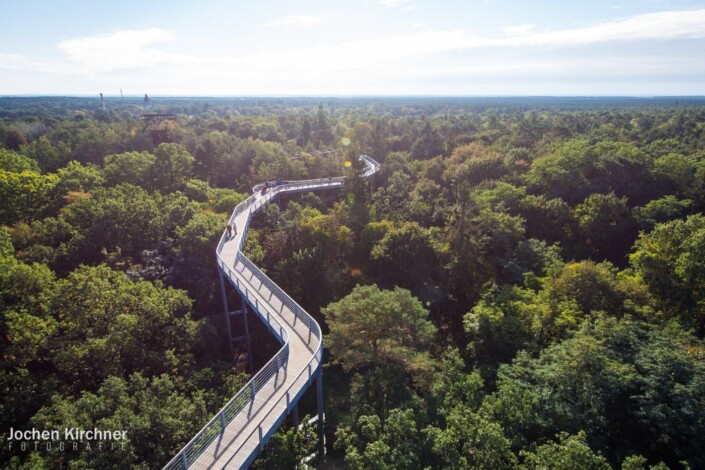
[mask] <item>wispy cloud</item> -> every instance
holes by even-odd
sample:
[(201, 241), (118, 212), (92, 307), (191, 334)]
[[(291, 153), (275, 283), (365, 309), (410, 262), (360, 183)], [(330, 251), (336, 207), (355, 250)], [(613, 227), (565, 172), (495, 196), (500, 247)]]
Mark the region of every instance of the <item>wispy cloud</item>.
[[(510, 25), (494, 36), (480, 36), (465, 30), (415, 30), (411, 34), (322, 43), (314, 47), (285, 49), (281, 48), (240, 56), (192, 55), (169, 52), (168, 42), (176, 39), (171, 32), (159, 29), (117, 32), (107, 35), (77, 38), (61, 42), (58, 46), (64, 53), (45, 63), (23, 56), (0, 53), (0, 68), (15, 73), (20, 71), (69, 73), (88, 77), (95, 83), (120, 80), (154, 80), (155, 86), (164, 87), (163, 74), (178, 74), (181, 80), (214, 93), (261, 92), (322, 93), (340, 90), (365, 90), (365, 83), (386, 83), (394, 91), (394, 81), (412, 84), (423, 82), (433, 70), (433, 75), (444, 74), (449, 81), (454, 77), (489, 77), (521, 77), (522, 71), (535, 75), (542, 73), (549, 77), (558, 72), (568, 74), (575, 70), (601, 70), (605, 76), (614, 76), (618, 71), (666, 74), (678, 69), (696, 76), (705, 67), (684, 55), (674, 59), (655, 53), (653, 58), (636, 57), (630, 66), (615, 52), (612, 59), (599, 54), (581, 55), (581, 63), (569, 62), (576, 57), (571, 48), (609, 43), (609, 50), (619, 49), (617, 42), (698, 39), (705, 38), (705, 9), (644, 14), (573, 28), (554, 30), (537, 30), (531, 25)], [(265, 26), (309, 25), (323, 22), (323, 17), (299, 15), (272, 20)], [(399, 0), (385, 0), (400, 5)], [(140, 74), (133, 73), (135, 68), (140, 68)]]
[[(158, 49), (156, 45), (175, 39), (170, 32), (158, 28), (139, 31), (123, 31), (112, 34), (68, 40), (58, 44), (71, 62), (95, 73), (155, 65), (168, 65), (184, 67), (218, 68), (221, 72), (230, 69), (239, 72), (245, 67), (269, 71), (277, 69), (286, 70), (291, 68), (342, 69), (359, 69), (385, 61), (400, 60), (415, 56), (483, 48), (540, 46), (561, 47), (630, 40), (705, 38), (705, 8), (700, 10), (651, 13), (579, 28), (550, 31), (533, 31), (532, 25), (522, 25), (505, 28), (507, 35), (496, 37), (477, 36), (462, 30), (423, 30), (406, 35), (357, 40), (302, 49), (279, 49), (250, 56), (226, 57), (191, 56), (171, 53)], [(322, 21), (322, 16), (294, 16), (273, 21), (269, 25), (313, 24)], [(9, 63), (19, 67), (28, 61), (17, 57), (10, 57)]]
[(276, 28), (280, 27), (293, 26), (309, 26), (321, 23), (323, 22), (325, 18), (324, 16), (309, 15), (295, 15), (286, 17), (273, 20), (264, 24), (263, 26)]
[(514, 48), (532, 46), (567, 47), (619, 41), (648, 40), (665, 40), (691, 38), (705, 38), (705, 9), (700, 10), (668, 12), (639, 15), (619, 20), (601, 23), (581, 28), (535, 32), (530, 25), (522, 25), (511, 30), (514, 34), (509, 36), (495, 37), (477, 36), (462, 30), (441, 30), (421, 31), (406, 35), (353, 41), (340, 44), (300, 50), (283, 51), (245, 59), (268, 64), (284, 63), (288, 65), (301, 64), (315, 64), (320, 62), (320, 57), (327, 57), (325, 67), (333, 67), (339, 64), (346, 67), (365, 66), (372, 63), (428, 54), (474, 49), (505, 47)]

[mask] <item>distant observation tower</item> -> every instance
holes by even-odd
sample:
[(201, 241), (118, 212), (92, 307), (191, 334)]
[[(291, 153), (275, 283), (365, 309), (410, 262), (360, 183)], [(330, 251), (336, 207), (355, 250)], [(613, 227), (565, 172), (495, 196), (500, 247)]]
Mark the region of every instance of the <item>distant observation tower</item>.
[(146, 93), (143, 100), (145, 105), (143, 114), (141, 116), (141, 120), (145, 123), (144, 130), (150, 133), (154, 146), (167, 142), (170, 142), (169, 131), (170, 125), (175, 122), (175, 115), (171, 113), (147, 113), (147, 110), (153, 105), (151, 100)]

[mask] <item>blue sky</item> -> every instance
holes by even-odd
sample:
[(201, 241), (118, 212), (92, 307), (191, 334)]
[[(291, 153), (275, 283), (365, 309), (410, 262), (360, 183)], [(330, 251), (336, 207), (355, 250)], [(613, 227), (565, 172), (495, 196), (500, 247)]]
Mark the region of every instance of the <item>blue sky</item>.
[(705, 95), (705, 0), (582, 1), (438, 0), (301, 0), (101, 1), (0, 0), (0, 94), (57, 94), (118, 96), (121, 88), (126, 95), (414, 95), (474, 96), (479, 95)]

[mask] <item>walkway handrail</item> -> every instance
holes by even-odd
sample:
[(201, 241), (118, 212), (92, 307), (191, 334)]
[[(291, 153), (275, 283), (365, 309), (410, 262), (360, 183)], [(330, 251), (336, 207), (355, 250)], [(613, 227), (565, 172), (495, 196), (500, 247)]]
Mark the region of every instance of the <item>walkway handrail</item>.
[[(241, 263), (263, 286), (294, 314), (290, 327), (295, 331), (298, 320), (308, 332), (306, 343), (311, 350), (312, 335), (317, 343), (310, 359), (285, 392), (269, 409), (259, 421), (257, 427), (260, 449), (263, 445), (263, 425), (274, 411), (279, 409), (283, 399), (286, 401), (286, 412), (295, 403), (316, 375), (322, 363), (322, 332), (319, 324), (283, 290), (242, 253), (252, 215), (276, 195), (280, 193), (309, 189), (321, 189), (339, 187), (345, 183), (344, 176), (297, 181), (283, 181), (272, 189), (267, 196), (259, 197), (255, 186), (255, 193), (236, 206), (227, 223), (233, 224), (237, 216), (248, 210), (245, 224), (237, 250), (234, 267)], [(237, 289), (283, 345), (264, 367), (257, 372), (248, 382), (185, 446), (164, 468), (171, 470), (186, 470), (244, 409), (253, 403), (258, 391), (274, 377), (277, 383), (281, 369), (285, 374), (289, 356), (289, 332), (259, 300), (255, 294), (260, 292), (249, 281), (241, 280), (220, 255), (227, 239), (225, 231), (219, 241), (216, 251), (218, 267), (228, 279)], [(367, 177), (379, 170), (379, 164), (368, 156), (360, 156), (367, 166), (362, 176)], [(254, 428), (234, 453), (233, 458), (243, 446), (251, 440), (255, 433)]]
[[(299, 374), (294, 381), (287, 389), (285, 395), (280, 398), (275, 404), (271, 406), (269, 410), (262, 419), (261, 422), (265, 422), (269, 418), (273, 411), (280, 408), (279, 404), (284, 404), (287, 412), (293, 403), (297, 402), (299, 393), (294, 392), (299, 389), (301, 394), (305, 389), (303, 386), (305, 384), (309, 385), (315, 376), (315, 372), (322, 363), (322, 347), (319, 347), (309, 361), (306, 367)], [(238, 451), (255, 435), (254, 428), (243, 443), (234, 451), (233, 455), (237, 455)], [(263, 432), (261, 423), (257, 428), (259, 437)]]
[[(258, 390), (273, 377), (279, 373), (279, 369), (285, 367), (289, 357), (288, 338), (288, 331), (272, 316), (270, 312), (266, 311), (266, 316), (270, 322), (276, 322), (279, 340), (283, 342), (282, 347), (263, 368), (258, 371), (248, 382), (184, 447), (164, 468), (184, 470), (197, 459), (200, 455), (222, 432), (229, 423), (245, 408), (252, 402)], [(236, 281), (249, 301), (252, 291), (234, 276), (231, 269), (223, 263), (219, 266), (227, 270), (229, 278)], [(265, 309), (264, 305), (259, 307)]]

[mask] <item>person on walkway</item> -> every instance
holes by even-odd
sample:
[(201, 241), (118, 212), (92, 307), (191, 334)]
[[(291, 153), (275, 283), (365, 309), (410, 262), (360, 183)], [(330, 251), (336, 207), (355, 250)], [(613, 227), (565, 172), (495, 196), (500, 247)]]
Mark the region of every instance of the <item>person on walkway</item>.
[(228, 239), (232, 237), (232, 227), (229, 223), (226, 227), (227, 232), (228, 236)]

